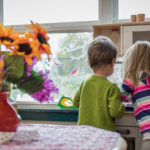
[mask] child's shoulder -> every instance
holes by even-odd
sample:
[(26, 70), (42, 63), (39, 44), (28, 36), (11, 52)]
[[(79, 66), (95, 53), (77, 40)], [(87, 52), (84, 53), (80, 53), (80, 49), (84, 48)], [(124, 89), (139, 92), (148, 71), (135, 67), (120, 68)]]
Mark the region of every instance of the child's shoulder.
[(118, 88), (118, 86), (114, 83), (111, 82), (106, 78), (98, 76), (90, 76), (89, 78), (83, 81), (84, 83), (83, 84), (91, 83), (95, 83), (95, 84), (109, 87), (114, 87)]
[(119, 88), (117, 84), (115, 83), (110, 82), (109, 87), (111, 89), (115, 89), (119, 90)]

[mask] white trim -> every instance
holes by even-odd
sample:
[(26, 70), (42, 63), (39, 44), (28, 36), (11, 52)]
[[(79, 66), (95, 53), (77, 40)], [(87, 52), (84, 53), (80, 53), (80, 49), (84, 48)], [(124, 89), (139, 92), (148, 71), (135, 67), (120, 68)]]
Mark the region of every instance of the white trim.
[(100, 8), (101, 16), (101, 24), (112, 24), (113, 22), (113, 14), (112, 16), (113, 8), (113, 0), (101, 0), (101, 10)]
[[(47, 30), (47, 32), (55, 33), (66, 32), (70, 31), (68, 32), (84, 31), (92, 31), (92, 25), (95, 24), (100, 24), (100, 22), (98, 21), (90, 21), (88, 22), (79, 22), (63, 23), (52, 23), (40, 24), (40, 25), (45, 27)], [(29, 29), (24, 27), (26, 26), (24, 25), (15, 25), (13, 26), (14, 28), (14, 32), (24, 32)], [(7, 27), (11, 27), (9, 26), (4, 26)]]
[(118, 0), (113, 0), (113, 23), (117, 23), (118, 21)]
[(98, 15), (99, 21), (101, 24), (101, 9), (102, 3), (101, 5), (101, 0), (98, 1), (98, 6), (99, 14)]
[(3, 0), (0, 0), (0, 24), (3, 23)]
[(41, 108), (46, 109), (46, 108), (50, 109), (48, 108), (60, 108), (60, 107), (56, 105), (59, 103), (55, 102), (51, 102), (47, 103), (47, 102), (42, 103), (42, 104), (36, 101), (35, 102), (25, 101), (16, 101), (18, 107), (23, 108), (38, 108), (36, 109)]
[(123, 26), (121, 26), (120, 29), (120, 36), (121, 34), (120, 41), (120, 45), (121, 51), (121, 55), (123, 55), (123, 36), (124, 38), (123, 33)]

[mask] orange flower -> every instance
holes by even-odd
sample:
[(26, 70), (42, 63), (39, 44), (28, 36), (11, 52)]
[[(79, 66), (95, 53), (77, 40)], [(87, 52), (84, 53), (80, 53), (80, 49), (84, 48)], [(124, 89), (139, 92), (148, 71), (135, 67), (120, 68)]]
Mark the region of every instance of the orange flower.
[(4, 73), (3, 72), (4, 64), (4, 62), (1, 56), (0, 63), (0, 74)]
[(30, 41), (30, 39), (26, 37), (20, 37), (18, 41), (19, 42), (18, 47), (18, 49), (14, 48), (15, 47), (10, 47), (10, 50), (13, 52), (9, 53), (10, 55), (17, 54), (22, 56), (22, 58), (23, 56), (25, 60), (30, 67), (32, 64), (32, 57), (35, 57), (40, 60), (41, 58), (41, 54), (44, 52), (39, 50), (40, 43), (36, 40), (34, 40)]
[(13, 27), (11, 26), (10, 28), (6, 28), (6, 30), (2, 24), (0, 24), (0, 45), (2, 45), (2, 44), (6, 46), (6, 47), (9, 46), (13, 45), (13, 46), (17, 48), (17, 41), (14, 40), (17, 40), (19, 37), (19, 33), (17, 33), (13, 34)]
[(38, 39), (38, 40), (40, 43), (40, 48), (43, 52), (49, 54), (47, 55), (51, 54), (50, 47), (50, 46), (47, 41), (49, 40), (49, 37), (45, 34), (47, 34), (47, 32), (45, 28), (46, 27), (40, 26), (38, 23), (34, 24), (31, 20), (31, 25), (29, 25), (25, 26), (33, 31), (34, 32), (29, 34), (29, 32), (28, 32), (25, 34), (27, 38), (28, 37), (34, 39)]

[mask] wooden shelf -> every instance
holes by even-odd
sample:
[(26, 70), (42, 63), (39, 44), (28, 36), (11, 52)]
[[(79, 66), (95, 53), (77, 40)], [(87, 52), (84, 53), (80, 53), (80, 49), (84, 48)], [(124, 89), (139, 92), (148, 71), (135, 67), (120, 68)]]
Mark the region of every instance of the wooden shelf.
[(145, 21), (147, 22), (133, 22), (119, 23), (111, 24), (107, 24), (93, 25), (93, 38), (95, 38), (97, 34), (98, 36), (99, 34), (99, 30), (110, 30), (114, 28), (119, 29), (119, 31), (121, 26), (125, 26), (140, 25), (150, 25), (150, 21)]
[[(148, 22), (133, 22), (119, 23), (111, 24), (107, 24), (93, 25), (93, 38), (94, 38), (100, 35), (106, 36), (110, 37), (109, 36), (111, 33), (112, 29), (118, 29), (118, 31), (120, 35), (120, 43), (118, 44), (121, 45), (121, 39), (122, 28), (120, 27), (125, 26), (133, 26), (138, 25), (136, 26), (141, 25), (150, 25), (150, 21), (146, 21)], [(116, 50), (118, 51), (118, 56), (116, 57), (124, 56), (121, 54), (123, 54), (121, 49), (121, 46), (120, 46), (120, 49)]]
[(119, 26), (126, 26), (139, 25), (149, 25), (150, 23), (150, 21), (146, 21), (144, 22), (128, 22), (122, 23), (108, 24), (103, 24), (97, 25), (93, 25), (93, 27), (100, 27), (104, 26), (104, 27), (108, 26), (106, 27), (112, 26), (116, 27), (114, 26), (118, 27)]

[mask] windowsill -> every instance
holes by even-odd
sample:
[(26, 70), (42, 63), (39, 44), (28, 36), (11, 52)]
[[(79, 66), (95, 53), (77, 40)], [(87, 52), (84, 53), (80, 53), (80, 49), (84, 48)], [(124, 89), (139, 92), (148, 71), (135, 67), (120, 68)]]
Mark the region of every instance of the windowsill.
[(78, 113), (78, 109), (73, 109), (59, 108), (36, 108), (22, 107), (18, 107), (18, 111), (25, 111), (36, 112), (34, 111), (39, 112), (56, 112), (67, 113), (65, 112), (70, 113), (68, 112), (72, 113), (75, 112), (73, 113)]
[(73, 122), (77, 122), (78, 118), (78, 109), (69, 109), (53, 108), (32, 108), (22, 107), (18, 107), (18, 113), (22, 118), (22, 120), (28, 120), (45, 121), (62, 121)]
[[(18, 107), (18, 114), (20, 114), (20, 115), (25, 122), (25, 120), (40, 121), (51, 121), (68, 122), (77, 122), (78, 118), (78, 114), (79, 110), (77, 109), (65, 109), (60, 108), (57, 106), (58, 107), (50, 108), (41, 108), (33, 107), (35, 108), (23, 107)], [(126, 113), (130, 113), (129, 112), (133, 114), (133, 110), (132, 106), (130, 109), (130, 107), (126, 107)]]

